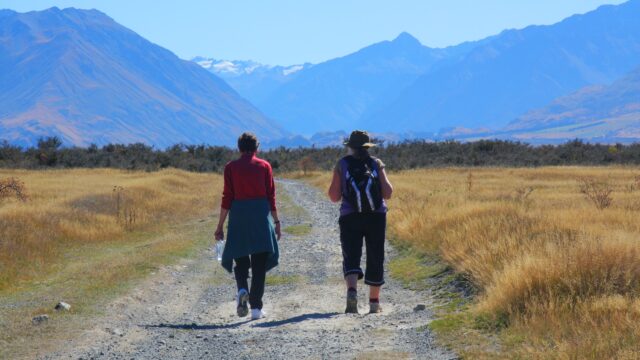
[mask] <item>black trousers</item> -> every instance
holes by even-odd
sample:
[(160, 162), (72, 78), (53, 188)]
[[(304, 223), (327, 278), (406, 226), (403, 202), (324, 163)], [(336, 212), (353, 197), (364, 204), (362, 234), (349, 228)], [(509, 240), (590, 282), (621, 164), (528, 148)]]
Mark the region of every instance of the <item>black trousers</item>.
[[(343, 258), (343, 273), (345, 277), (351, 274), (358, 274), (358, 279), (365, 278), (365, 284), (376, 286), (380, 286), (384, 284), (384, 249), (386, 226), (386, 213), (354, 213), (342, 216), (339, 220), (340, 230), (340, 236)], [(362, 253), (363, 239), (366, 246), (366, 273), (363, 272), (360, 266)]]
[[(236, 280), (238, 290), (245, 289), (249, 292), (249, 301), (252, 309), (262, 309), (263, 305), (262, 298), (264, 294), (266, 273), (266, 262), (269, 254), (265, 252), (234, 259), (235, 262), (234, 273)], [(248, 285), (249, 269), (250, 267), (252, 274), (251, 279), (251, 289)]]

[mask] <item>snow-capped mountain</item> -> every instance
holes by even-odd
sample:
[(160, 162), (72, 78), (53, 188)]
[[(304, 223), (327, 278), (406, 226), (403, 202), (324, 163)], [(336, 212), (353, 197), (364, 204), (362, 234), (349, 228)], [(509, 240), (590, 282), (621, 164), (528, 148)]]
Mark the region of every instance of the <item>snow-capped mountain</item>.
[(210, 58), (197, 57), (192, 60), (204, 68), (223, 78), (240, 76), (253, 74), (256, 73), (269, 73), (278, 76), (287, 76), (309, 67), (312, 64), (299, 64), (288, 66), (276, 66), (263, 64), (250, 60), (222, 60)]
[(224, 76), (238, 76), (251, 73), (262, 65), (251, 61), (234, 61), (199, 58), (195, 58), (194, 61), (202, 67), (216, 74)]
[(254, 104), (260, 103), (268, 97), (276, 89), (296, 77), (300, 71), (310, 68), (313, 65), (308, 63), (288, 66), (276, 66), (263, 64), (249, 60), (224, 60), (201, 57), (191, 59), (202, 67), (222, 78), (239, 93)]

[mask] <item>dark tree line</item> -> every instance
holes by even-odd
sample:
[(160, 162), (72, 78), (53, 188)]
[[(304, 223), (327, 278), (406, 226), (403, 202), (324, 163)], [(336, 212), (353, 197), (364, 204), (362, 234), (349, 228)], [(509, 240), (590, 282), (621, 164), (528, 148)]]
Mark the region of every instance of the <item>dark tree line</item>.
[[(499, 140), (483, 140), (474, 142), (445, 141), (441, 142), (412, 141), (384, 145), (373, 149), (372, 154), (383, 159), (389, 169), (396, 170), (427, 167), (462, 166), (504, 166), (527, 167), (554, 165), (604, 165), (617, 164), (640, 165), (640, 143), (625, 145), (592, 144), (577, 140), (558, 145), (533, 146), (525, 143)], [(220, 172), (227, 162), (237, 157), (236, 151), (227, 147), (179, 144), (165, 149), (159, 149), (139, 143), (127, 145), (111, 144), (100, 147), (93, 145), (86, 148), (74, 147), (63, 147), (60, 139), (53, 137), (39, 140), (37, 146), (26, 148), (11, 145), (6, 142), (0, 143), (0, 168), (44, 169), (49, 168), (111, 168), (153, 171), (165, 168), (176, 168), (198, 172)], [(327, 170), (332, 169), (337, 159), (345, 154), (344, 148), (338, 147), (314, 148), (287, 148), (282, 147), (261, 152), (260, 156), (270, 161), (275, 171), (308, 170), (316, 169)]]

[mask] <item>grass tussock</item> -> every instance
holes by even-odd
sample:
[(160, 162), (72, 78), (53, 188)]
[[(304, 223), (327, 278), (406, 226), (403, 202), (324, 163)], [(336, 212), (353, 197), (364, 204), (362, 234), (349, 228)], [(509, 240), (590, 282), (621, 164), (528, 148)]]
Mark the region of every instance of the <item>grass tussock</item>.
[(443, 321), (440, 325), (452, 336), (462, 335), (467, 329), (455, 331), (457, 324), (472, 324), (475, 328), (489, 333), (496, 332), (504, 341), (505, 347), (479, 351), (468, 347), (461, 351), (475, 357), (598, 359), (640, 357), (640, 244), (640, 192), (637, 184), (640, 168), (566, 168), (559, 167), (531, 169), (441, 169), (398, 172), (390, 175), (396, 189), (390, 204), (389, 223), (392, 236), (401, 244), (423, 253), (437, 253), (456, 270), (467, 275), (482, 292), (468, 312), (476, 321)]
[(0, 200), (5, 199), (12, 197), (25, 202), (28, 198), (24, 184), (21, 180), (14, 178), (9, 178), (0, 180)]
[(205, 215), (214, 209), (215, 193), (218, 176), (196, 174), (175, 170), (167, 170), (154, 173), (130, 172), (115, 170), (2, 171), (0, 178), (20, 179), (14, 182), (23, 193), (29, 192), (30, 197), (26, 199), (7, 197), (0, 198), (0, 292), (30, 281), (41, 278), (51, 271), (62, 256), (75, 246), (129, 240), (130, 234)]

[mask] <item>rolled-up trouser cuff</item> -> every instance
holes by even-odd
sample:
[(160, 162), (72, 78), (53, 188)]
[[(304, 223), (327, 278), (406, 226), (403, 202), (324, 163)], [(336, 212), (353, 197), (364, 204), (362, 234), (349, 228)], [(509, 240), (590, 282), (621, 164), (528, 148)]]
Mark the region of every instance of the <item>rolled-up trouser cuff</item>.
[(358, 274), (358, 280), (360, 280), (364, 278), (364, 272), (360, 269), (354, 269), (350, 270), (344, 270), (344, 277), (354, 274)]
[(375, 286), (382, 286), (385, 282), (384, 280), (378, 281), (371, 281), (365, 278), (364, 282), (366, 285)]

